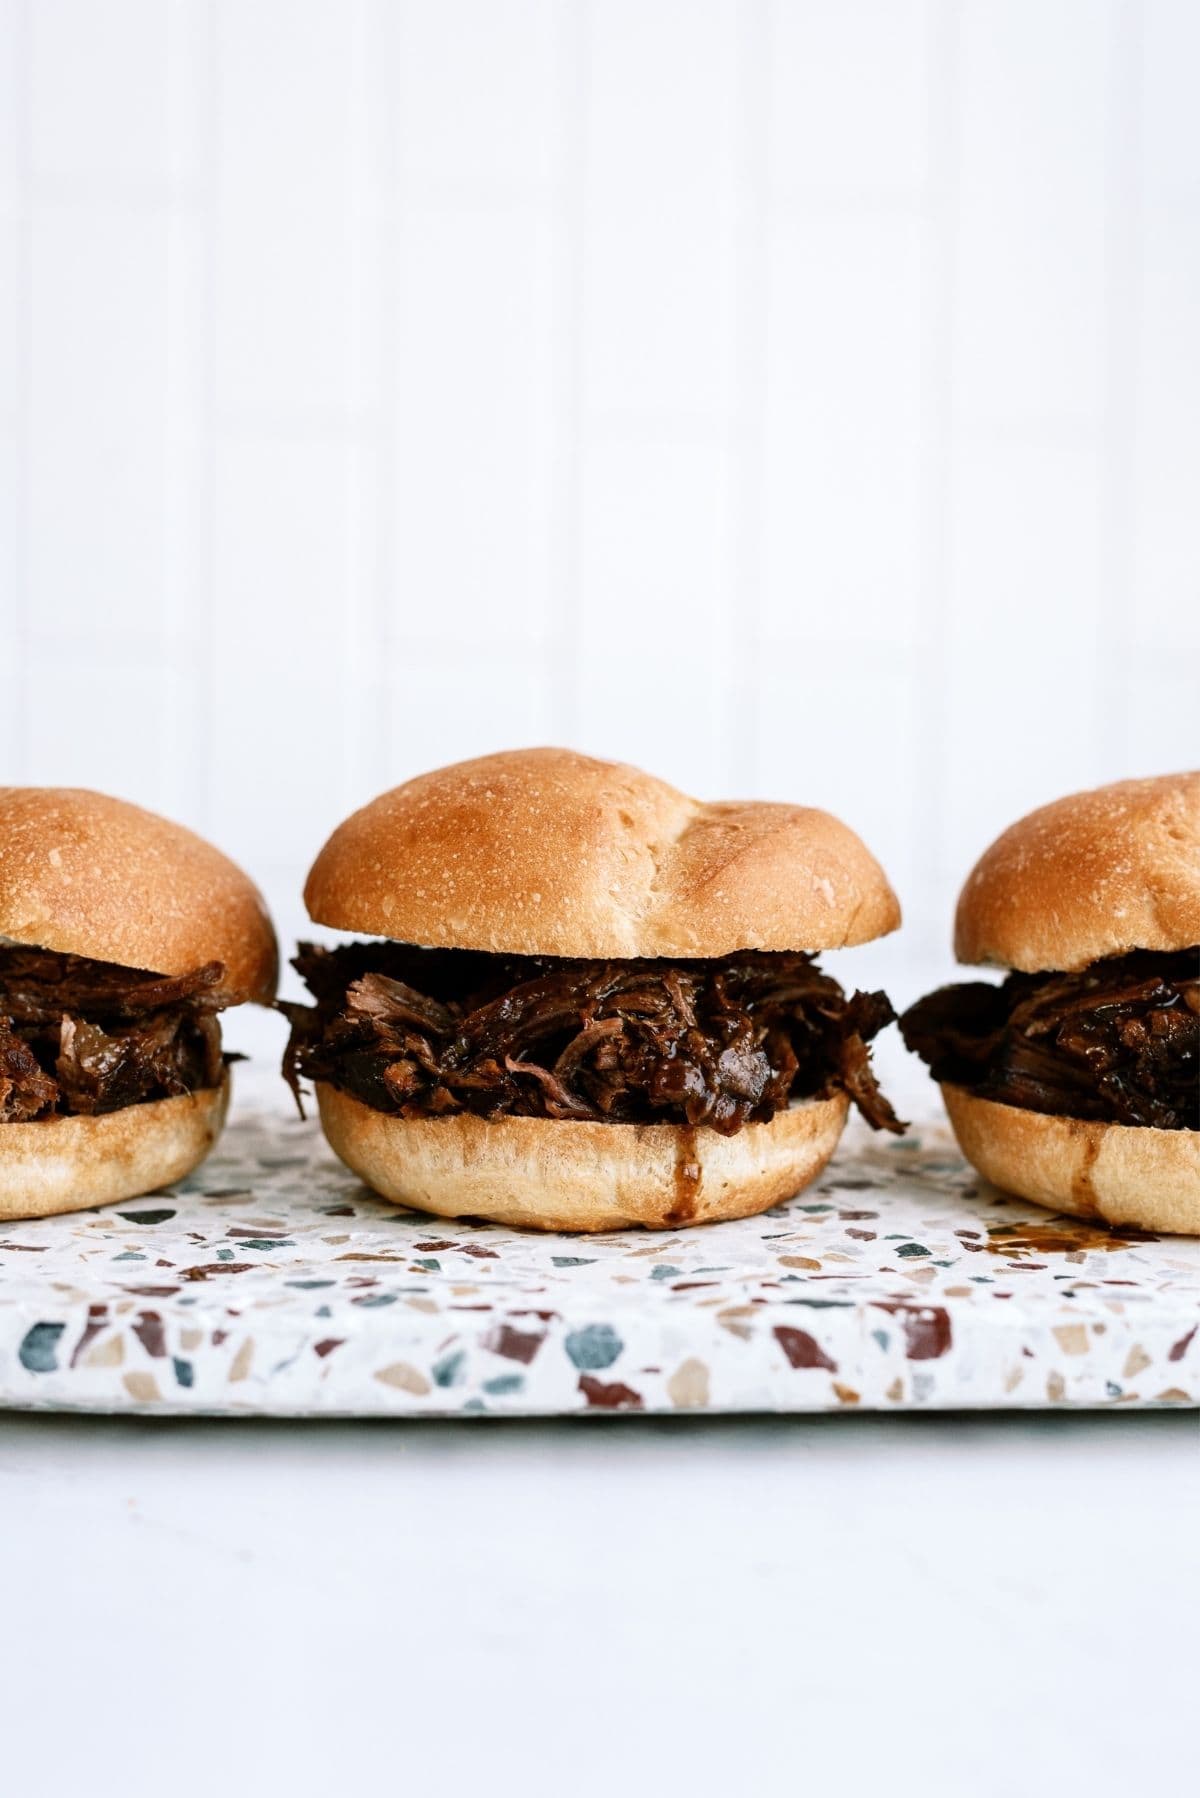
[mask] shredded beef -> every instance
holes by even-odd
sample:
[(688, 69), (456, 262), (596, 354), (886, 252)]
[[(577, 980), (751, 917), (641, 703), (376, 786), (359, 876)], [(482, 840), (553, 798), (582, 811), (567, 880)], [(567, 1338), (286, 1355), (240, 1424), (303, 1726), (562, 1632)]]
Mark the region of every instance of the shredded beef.
[(283, 1070), (299, 1101), (301, 1078), (328, 1082), (378, 1110), (412, 1118), (462, 1112), (621, 1122), (669, 1122), (709, 1126), (726, 1135), (772, 1117), (792, 1099), (847, 1091), (873, 1128), (903, 1129), (874, 1080), (867, 1044), (895, 1015), (884, 993), (845, 993), (805, 955), (747, 952), (716, 961), (592, 960), (492, 955), (459, 950), (427, 950), (394, 943), (358, 943), (331, 950), (304, 943), (293, 963), (315, 997), (315, 1006), (282, 1005), (293, 1026)]
[(224, 1060), (217, 1012), (230, 1001), (220, 987), (225, 968), (213, 961), (183, 976), (170, 977), (38, 949), (0, 946), (0, 1123), (30, 1121), (54, 1115), (91, 1115), (219, 1084)]
[(928, 1063), (935, 1079), (969, 1087), (979, 1096), (1039, 1112), (1164, 1129), (1200, 1129), (1200, 952), (1199, 948), (1168, 956), (1142, 952), (1097, 962), (1078, 974), (1011, 974), (1003, 984), (965, 983), (945, 987), (916, 1002), (899, 1021), (905, 1043)]

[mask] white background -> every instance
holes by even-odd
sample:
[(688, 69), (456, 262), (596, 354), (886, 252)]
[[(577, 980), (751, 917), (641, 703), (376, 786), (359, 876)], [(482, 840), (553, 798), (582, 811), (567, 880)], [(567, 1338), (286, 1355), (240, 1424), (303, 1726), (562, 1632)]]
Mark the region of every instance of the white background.
[[(0, 0), (0, 780), (96, 784), (205, 830), (256, 874), (291, 937), (303, 871), (332, 823), (380, 788), (452, 757), (543, 739), (631, 758), (697, 791), (828, 804), (861, 830), (900, 888), (909, 927), (880, 965), (901, 1001), (945, 950), (953, 894), (976, 853), (1020, 811), (1079, 785), (1200, 762), (1200, 6), (1193, 0), (560, 0)], [(1199, 1599), (1195, 1418), (869, 1419), (595, 1429), (95, 1424), (0, 1418), (0, 1721), (8, 1783), (42, 1794), (432, 1792), (1022, 1794), (1175, 1790), (1195, 1715), (1188, 1640)]]
[(456, 756), (547, 739), (636, 760), (699, 794), (789, 797), (839, 810), (883, 858), (907, 908), (909, 957), (943, 950), (956, 886), (994, 832), (1032, 805), (1087, 783), (1200, 762), (1200, 7), (1191, 0), (559, 0), (0, 0), (0, 779), (104, 786), (196, 825), (249, 866), (294, 935), (301, 876), (331, 824), (382, 787)]

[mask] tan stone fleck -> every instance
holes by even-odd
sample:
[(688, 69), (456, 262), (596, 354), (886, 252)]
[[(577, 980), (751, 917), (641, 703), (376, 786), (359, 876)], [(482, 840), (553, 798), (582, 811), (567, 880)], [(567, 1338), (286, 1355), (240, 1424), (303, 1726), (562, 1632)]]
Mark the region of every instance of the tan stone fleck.
[(204, 1331), (190, 1326), (180, 1331), (180, 1347), (186, 1352), (191, 1352), (200, 1347), (204, 1340)]
[(1024, 1376), (1024, 1369), (1018, 1365), (1010, 1369), (1004, 1378), (1004, 1392), (1009, 1393), (1014, 1391), (1021, 1382)]
[(89, 1367), (119, 1367), (124, 1361), (124, 1338), (118, 1335), (114, 1335), (95, 1342), (85, 1351), (84, 1364)]
[(1151, 1358), (1139, 1344), (1134, 1344), (1130, 1350), (1123, 1368), (1123, 1377), (1128, 1379), (1133, 1377), (1142, 1370), (1151, 1365)]
[(430, 1382), (418, 1369), (405, 1362), (396, 1362), (376, 1371), (374, 1378), (380, 1382), (416, 1395), (426, 1395), (431, 1389)]
[(697, 1358), (691, 1357), (684, 1360), (667, 1382), (667, 1391), (673, 1405), (678, 1409), (705, 1408), (709, 1402), (709, 1373), (706, 1364)]
[(1047, 1399), (1051, 1402), (1060, 1402), (1065, 1394), (1065, 1382), (1062, 1374), (1057, 1371), (1053, 1371), (1048, 1374), (1046, 1384), (1046, 1391)]
[(840, 1403), (850, 1405), (856, 1404), (860, 1402), (861, 1395), (854, 1389), (837, 1381), (833, 1381), (833, 1389)]
[(890, 1403), (902, 1403), (904, 1396), (904, 1387), (902, 1378), (896, 1377), (886, 1390), (886, 1396)]
[(1089, 1339), (1086, 1326), (1080, 1323), (1054, 1326), (1052, 1333), (1065, 1355), (1076, 1356), (1086, 1354), (1089, 1346)]
[(247, 1337), (240, 1345), (235, 1356), (227, 1377), (229, 1384), (243, 1381), (249, 1374), (253, 1360), (254, 1343), (252, 1338)]
[(161, 1395), (154, 1375), (145, 1371), (132, 1371), (123, 1375), (123, 1383), (130, 1396), (136, 1401), (141, 1403), (160, 1401)]

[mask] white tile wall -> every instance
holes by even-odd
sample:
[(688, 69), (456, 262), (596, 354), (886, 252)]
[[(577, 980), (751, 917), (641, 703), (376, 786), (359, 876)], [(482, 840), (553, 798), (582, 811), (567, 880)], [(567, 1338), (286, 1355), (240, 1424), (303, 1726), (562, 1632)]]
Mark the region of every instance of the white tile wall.
[(259, 874), (291, 930), (303, 868), (329, 825), (356, 801), (426, 765), (499, 745), (550, 738), (636, 759), (697, 790), (808, 798), (838, 808), (879, 849), (903, 892), (917, 958), (944, 946), (953, 893), (972, 857), (1012, 815), (1075, 784), (1200, 761), (1200, 9), (1188, 0), (112, 0), (0, 0), (0, 778), (104, 785), (197, 823)]

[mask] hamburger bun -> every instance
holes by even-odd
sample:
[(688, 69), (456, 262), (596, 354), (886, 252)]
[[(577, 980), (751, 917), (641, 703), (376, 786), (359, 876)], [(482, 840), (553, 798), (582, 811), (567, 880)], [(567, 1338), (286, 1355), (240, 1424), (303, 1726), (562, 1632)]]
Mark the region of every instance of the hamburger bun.
[(954, 1132), (965, 1156), (993, 1185), (1018, 1196), (1071, 1215), (1154, 1232), (1200, 1234), (1200, 1132), (1125, 1126), (1041, 1113), (977, 1097), (963, 1087), (946, 1083), (940, 1087)]
[(38, 1121), (0, 1124), (0, 1220), (28, 1219), (81, 1210), (146, 1194), (185, 1176), (203, 1160), (220, 1135), (228, 1106), (230, 1082), (227, 1071), (219, 1087), (126, 1107), (96, 1116), (57, 1116)]
[(1122, 782), (1066, 797), (1032, 812), (1005, 831), (980, 859), (966, 881), (957, 906), (954, 947), (958, 960), (968, 964), (992, 964), (1025, 972), (1078, 971), (1092, 962), (1136, 950), (1179, 951), (1200, 943), (1200, 771)]
[(697, 801), (633, 767), (544, 747), (496, 754), (419, 776), (373, 800), (337, 828), (315, 861), (304, 890), (310, 917), (321, 925), (433, 947), (457, 947), (501, 953), (593, 958), (717, 958), (745, 949), (814, 951), (863, 943), (897, 928), (901, 910), (881, 868), (854, 832), (824, 811), (783, 804)]
[(0, 789), (0, 939), (167, 975), (182, 975), (216, 959), (224, 964), (223, 990), (235, 1001), (271, 1002), (277, 982), (278, 960), (274, 930), (261, 895), (242, 871), (217, 849), (187, 829), (132, 804), (84, 789), (24, 787)]
[(593, 1233), (635, 1226), (660, 1229), (746, 1217), (765, 1211), (810, 1183), (826, 1165), (842, 1133), (848, 1106), (846, 1094), (793, 1104), (767, 1123), (747, 1125), (730, 1137), (709, 1128), (658, 1124), (643, 1125), (507, 1116), (487, 1120), (468, 1114), (411, 1119), (385, 1114), (324, 1083), (316, 1083), (320, 1116), (327, 1139), (339, 1158), (372, 1189), (392, 1202), (448, 1218), (473, 1217), (517, 1227)]

